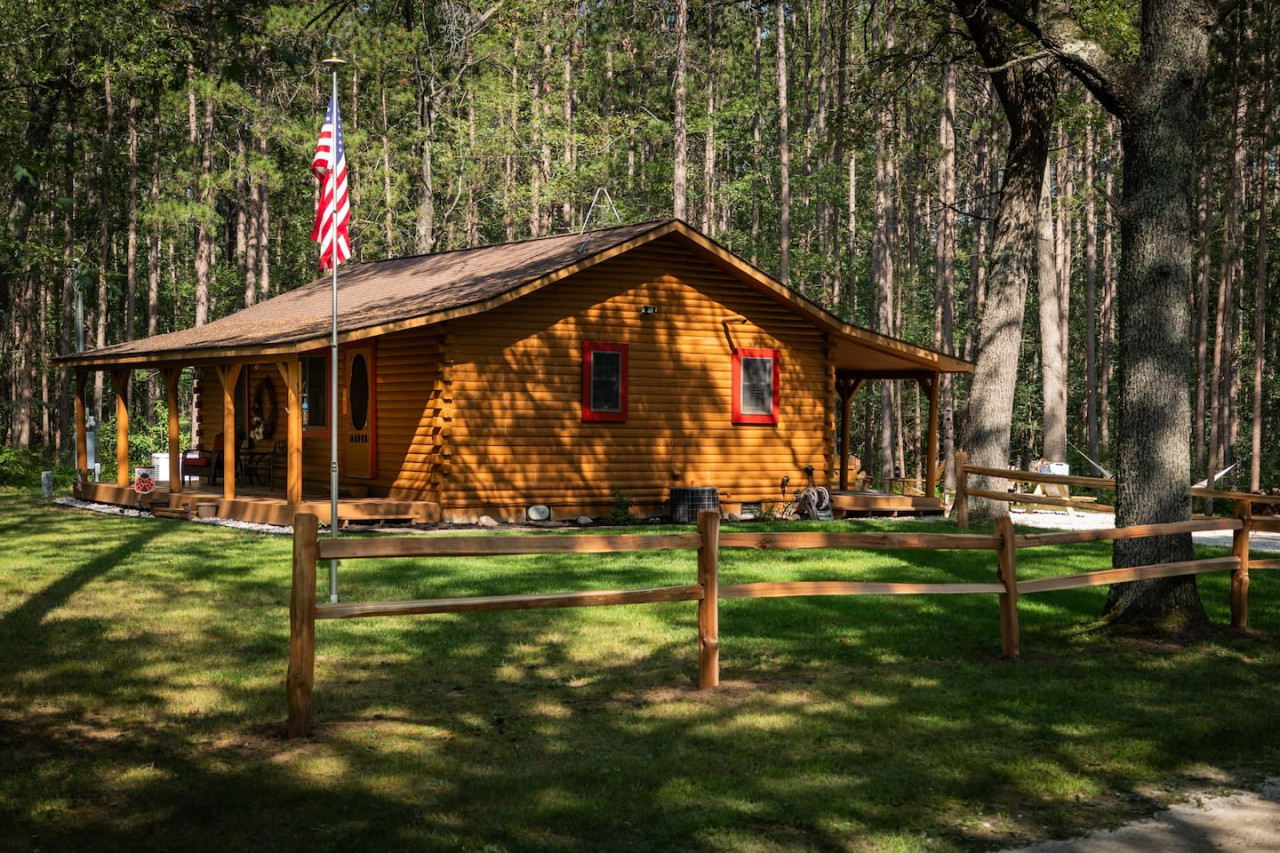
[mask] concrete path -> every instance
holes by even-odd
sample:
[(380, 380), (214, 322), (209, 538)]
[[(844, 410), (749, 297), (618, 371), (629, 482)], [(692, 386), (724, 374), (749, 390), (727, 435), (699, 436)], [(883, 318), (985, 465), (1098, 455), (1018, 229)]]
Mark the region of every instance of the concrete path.
[(1083, 838), (1049, 842), (1006, 851), (1002, 853), (1280, 853), (1280, 778), (1272, 778), (1257, 792), (1243, 792), (1229, 796), (1197, 797), (1146, 820), (1130, 824), (1113, 831), (1100, 831)]

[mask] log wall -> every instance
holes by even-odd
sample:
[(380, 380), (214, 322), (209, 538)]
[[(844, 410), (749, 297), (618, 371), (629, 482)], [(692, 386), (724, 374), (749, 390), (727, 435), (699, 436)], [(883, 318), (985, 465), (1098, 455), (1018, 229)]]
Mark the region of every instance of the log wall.
[[(781, 477), (790, 476), (792, 487), (804, 485), (803, 467), (814, 465), (820, 483), (828, 483), (833, 461), (827, 438), (834, 433), (833, 378), (825, 334), (783, 306), (758, 293), (672, 241), (660, 240), (483, 314), (453, 322), (445, 349), (452, 406), (439, 478), (445, 519), (466, 522), (483, 514), (518, 520), (530, 504), (548, 504), (557, 518), (609, 511), (615, 489), (627, 495), (646, 513), (662, 509), (673, 486), (718, 487), (722, 501), (730, 505), (778, 497)], [(627, 422), (584, 422), (581, 417), (583, 341), (629, 344), (629, 412)], [(778, 425), (734, 425), (731, 419), (732, 347), (779, 349), (781, 388)], [(642, 306), (656, 308), (656, 313), (641, 315)]]

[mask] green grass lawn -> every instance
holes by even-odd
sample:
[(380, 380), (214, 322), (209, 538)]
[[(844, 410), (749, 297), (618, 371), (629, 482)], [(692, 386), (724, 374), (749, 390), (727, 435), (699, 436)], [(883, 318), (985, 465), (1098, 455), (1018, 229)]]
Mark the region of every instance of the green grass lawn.
[[(0, 495), (0, 850), (912, 851), (983, 850), (1110, 825), (1146, 812), (1185, 789), (1249, 783), (1280, 769), (1280, 572), (1253, 576), (1249, 634), (1220, 629), (1181, 643), (1115, 637), (1096, 623), (1106, 589), (1044, 594), (1021, 601), (1023, 662), (1002, 662), (994, 596), (810, 598), (721, 602), (722, 688), (696, 691), (696, 607), (691, 603), (318, 623), (314, 739), (282, 739), (291, 540), (183, 522), (106, 517), (49, 505), (27, 492)], [(341, 567), (344, 601), (685, 584), (696, 574), (692, 552), (420, 561), (356, 561)], [(720, 582), (798, 579), (991, 581), (995, 557), (979, 552), (725, 552)], [(1105, 567), (1108, 544), (1024, 551), (1018, 571), (1023, 578)], [(1200, 578), (1205, 605), (1218, 626), (1228, 620), (1227, 578)], [(891, 523), (835, 523), (821, 529), (892, 529)], [(941, 521), (908, 529), (952, 531)]]

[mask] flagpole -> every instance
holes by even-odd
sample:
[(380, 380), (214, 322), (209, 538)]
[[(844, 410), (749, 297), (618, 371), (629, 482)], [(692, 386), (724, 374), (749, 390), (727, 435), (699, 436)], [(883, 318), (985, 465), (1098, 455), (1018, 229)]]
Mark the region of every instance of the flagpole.
[[(330, 401), (331, 445), (330, 486), (331, 498), (330, 535), (335, 541), (338, 536), (338, 500), (339, 478), (338, 453), (338, 383), (339, 379), (338, 362), (338, 285), (337, 180), (337, 131), (335, 114), (334, 138), (330, 148), (329, 180), (333, 181), (333, 190), (331, 194), (331, 213), (334, 231), (329, 250), (332, 273), (332, 319), (330, 357), (331, 366)], [(345, 63), (335, 53), (321, 63), (332, 70), (332, 102), (336, 109), (338, 93), (338, 68)], [(331, 558), (329, 575), (330, 603), (338, 603), (337, 570), (337, 558)]]

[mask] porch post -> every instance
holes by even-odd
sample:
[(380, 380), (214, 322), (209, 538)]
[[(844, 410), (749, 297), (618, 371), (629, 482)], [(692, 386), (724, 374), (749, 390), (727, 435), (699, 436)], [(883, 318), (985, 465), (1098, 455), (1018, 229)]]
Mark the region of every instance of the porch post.
[(238, 449), (235, 428), (235, 387), (242, 367), (239, 363), (215, 368), (222, 386), (223, 400), (223, 455), (224, 499), (231, 500), (236, 497), (236, 457)]
[(166, 390), (168, 421), (168, 447), (169, 469), (168, 476), (169, 490), (172, 495), (182, 493), (180, 423), (177, 393), (181, 368), (166, 368), (161, 371)]
[(930, 404), (926, 458), (925, 495), (929, 497), (934, 497), (938, 483), (937, 470), (937, 451), (939, 412), (940, 374), (935, 372), (928, 381), (927, 388)]
[(851, 401), (848, 391), (848, 380), (837, 380), (836, 391), (840, 401), (841, 415), (839, 431), (839, 476), (838, 487), (841, 492), (848, 489), (850, 441), (850, 427)]
[(288, 504), (295, 505), (302, 502), (302, 434), (303, 428), (301, 404), (301, 360), (295, 359), (291, 361), (278, 362), (277, 366), (283, 376), (287, 391), (287, 454), (286, 481), (286, 500)]
[(843, 378), (836, 381), (836, 391), (841, 400), (841, 415), (839, 441), (840, 462), (839, 471), (839, 489), (843, 491), (848, 489), (848, 470), (850, 451), (850, 430), (852, 398), (862, 386), (863, 380), (857, 379)]
[(113, 384), (116, 398), (117, 428), (117, 477), (116, 482), (118, 486), (127, 487), (132, 482), (129, 461), (129, 415), (127, 401), (128, 389), (131, 372), (128, 368), (112, 371)]
[(88, 470), (87, 418), (86, 411), (85, 392), (88, 375), (88, 371), (83, 369), (76, 369), (74, 402), (75, 412), (76, 447), (76, 467), (83, 472), (86, 479), (92, 474)]

